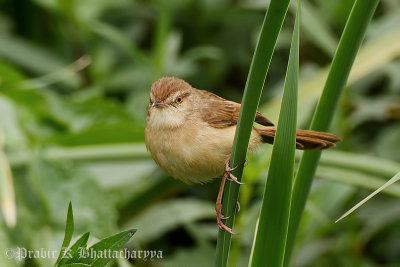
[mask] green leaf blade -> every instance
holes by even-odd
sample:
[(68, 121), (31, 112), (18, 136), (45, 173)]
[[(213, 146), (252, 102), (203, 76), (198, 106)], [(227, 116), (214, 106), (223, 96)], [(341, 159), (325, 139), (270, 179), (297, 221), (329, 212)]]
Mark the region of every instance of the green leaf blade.
[[(105, 266), (109, 262), (114, 259), (114, 258), (107, 255), (103, 255), (103, 257), (96, 257), (105, 251), (109, 251), (112, 253), (121, 250), (124, 246), (134, 234), (136, 231), (136, 229), (132, 229), (130, 230), (124, 231), (106, 238), (98, 242), (89, 248), (88, 251), (89, 257), (82, 258), (81, 262), (86, 264), (90, 264), (90, 266)], [(94, 254), (95, 258), (91, 258), (92, 254)]]
[(70, 201), (68, 208), (66, 226), (64, 239), (63, 241), (59, 256), (55, 264), (57, 266), (58, 264), (61, 260), (67, 247), (69, 246), (74, 230), (74, 222), (72, 206), (71, 202)]
[(300, 5), (298, 8), (292, 41), (285, 83), (282, 104), (275, 139), (273, 146), (271, 161), (259, 220), (251, 257), (250, 266), (282, 266), (284, 257), (289, 217), (291, 194), (294, 172), (296, 140), (297, 108), (297, 96), (299, 65), (299, 33)]
[(81, 255), (82, 250), (87, 248), (87, 244), (89, 237), (90, 233), (88, 232), (84, 234), (71, 246), (71, 247), (69, 250), (69, 254), (66, 255), (70, 256), (70, 258), (66, 257), (63, 258), (59, 263), (60, 266), (66, 264), (70, 264), (76, 262), (77, 262)]
[[(380, 0), (357, 0), (354, 5), (347, 22), (334, 57), (325, 86), (312, 121), (311, 130), (322, 131), (327, 131), (329, 127), (336, 109), (342, 92), (345, 86), (356, 55), (360, 46), (369, 23)], [(290, 257), (294, 248), (295, 241), (302, 216), (310, 190), (314, 175), (321, 155), (321, 151), (305, 151), (301, 160), (298, 172), (295, 179), (295, 183), (293, 188), (292, 203), (290, 214), (290, 219), (284, 266), (289, 266), (290, 261)]]
[(383, 185), (377, 189), (372, 193), (365, 198), (354, 206), (344, 214), (338, 219), (334, 222), (336, 223), (343, 219), (360, 207), (377, 194), (388, 187), (389, 186), (396, 182), (400, 180), (400, 172), (393, 177)]
[[(268, 69), (277, 40), (280, 31), (289, 6), (290, 0), (271, 0), (261, 28), (258, 42), (253, 57), (246, 83), (236, 131), (230, 161), (230, 166), (238, 166), (232, 173), (240, 180), (241, 180), (246, 154), (256, 112)], [(228, 183), (224, 192), (222, 212), (229, 217), (225, 223), (228, 227), (232, 228), (235, 217), (235, 212), (239, 189), (238, 184), (232, 183)], [(227, 266), (231, 240), (231, 235), (224, 231), (220, 230), (218, 234), (217, 247), (215, 266)]]

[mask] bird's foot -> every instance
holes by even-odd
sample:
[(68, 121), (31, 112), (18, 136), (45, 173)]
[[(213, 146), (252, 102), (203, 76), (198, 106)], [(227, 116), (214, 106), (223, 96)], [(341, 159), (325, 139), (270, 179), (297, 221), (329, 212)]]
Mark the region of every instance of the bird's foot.
[(221, 221), (229, 218), (229, 216), (227, 217), (222, 214), (222, 205), (221, 203), (217, 203), (216, 206), (216, 214), (218, 227), (222, 230), (223, 230), (233, 235), (235, 235), (238, 233), (233, 232), (232, 229), (225, 225), (225, 224)]
[(228, 160), (225, 165), (225, 170), (224, 174), (227, 180), (236, 182), (236, 183), (240, 185), (244, 184), (244, 183), (238, 180), (236, 176), (234, 176), (231, 172), (237, 168), (237, 166), (233, 168), (232, 169), (229, 165), (229, 160)]
[[(216, 212), (217, 222), (219, 228), (233, 235), (234, 235), (238, 234), (232, 231), (232, 229), (225, 225), (222, 221), (228, 219), (229, 217), (223, 215), (222, 212), (222, 198), (225, 182), (225, 180), (228, 180), (233, 181), (240, 185), (245, 183), (240, 182), (231, 172), (237, 168), (238, 167), (231, 168), (229, 165), (229, 158), (226, 162), (225, 167), (225, 171), (222, 177), (221, 182), (221, 183), (218, 195), (215, 208)], [(239, 213), (240, 209), (240, 205), (238, 200), (237, 205), (237, 210)], [(246, 158), (245, 167), (247, 164), (247, 160)]]

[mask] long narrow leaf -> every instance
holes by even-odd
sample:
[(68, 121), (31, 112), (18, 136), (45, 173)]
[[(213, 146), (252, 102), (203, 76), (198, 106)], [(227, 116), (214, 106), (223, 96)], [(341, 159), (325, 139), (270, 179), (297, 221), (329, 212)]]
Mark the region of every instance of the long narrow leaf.
[(286, 76), (281, 109), (277, 129), (273, 147), (270, 166), (259, 219), (252, 253), (250, 266), (282, 266), (283, 263), (289, 219), (290, 203), (294, 171), (296, 140), (297, 108), (298, 75), (299, 71), (299, 32), (300, 10), (300, 0), (299, 0), (289, 59)]
[[(312, 122), (311, 129), (319, 131), (327, 131), (331, 122), (342, 92), (345, 86), (356, 55), (363, 39), (366, 29), (373, 15), (379, 0), (357, 0), (354, 4), (340, 41), (320, 100)], [(318, 151), (305, 151), (303, 155), (295, 181), (292, 198), (292, 204), (290, 214), (290, 219), (284, 266), (288, 266), (290, 261), (290, 257), (293, 250), (297, 233), (311, 185), (321, 153)]]
[[(126, 144), (97, 145), (78, 146), (76, 147), (51, 148), (43, 149), (42, 154), (43, 158), (47, 159), (60, 160), (89, 161), (114, 160), (123, 159), (149, 159), (150, 155), (146, 150), (145, 144), (124, 143)], [(10, 154), (9, 159), (10, 165), (13, 167), (18, 167), (29, 164), (36, 156), (31, 153), (25, 153), (21, 152), (16, 155)]]
[(338, 219), (335, 221), (336, 223), (346, 217), (357, 209), (364, 204), (373, 197), (380, 192), (386, 188), (399, 180), (400, 180), (400, 172), (393, 177), (383, 185), (376, 190), (361, 201), (344, 214)]
[(64, 238), (60, 252), (59, 256), (56, 261), (55, 266), (61, 261), (64, 255), (65, 251), (68, 247), (72, 238), (72, 237), (74, 230), (74, 223), (72, 205), (70, 201), (68, 208), (66, 224), (65, 234)]
[(88, 232), (84, 234), (70, 247), (68, 255), (70, 258), (69, 257), (65, 257), (61, 259), (61, 260), (58, 264), (59, 266), (63, 266), (63, 265), (72, 263), (77, 262), (77, 261), (80, 257), (82, 253), (81, 252), (87, 248), (87, 244), (90, 234), (89, 232)]
[[(252, 61), (247, 80), (244, 93), (232, 150), (230, 162), (230, 166), (237, 166), (233, 173), (240, 181), (241, 179), (245, 158), (256, 112), (268, 69), (276, 43), (278, 35), (282, 26), (289, 4), (290, 0), (271, 0), (270, 4), (263, 22), (259, 38)], [(225, 222), (228, 227), (232, 227), (234, 221), (236, 204), (238, 199), (239, 186), (234, 183), (228, 183), (224, 194), (222, 212), (229, 217)], [(227, 264), (231, 240), (231, 235), (224, 231), (220, 230), (218, 234), (216, 259), (215, 266), (226, 266)]]
[(114, 258), (110, 257), (105, 257), (103, 253), (115, 253), (122, 249), (124, 246), (134, 234), (136, 231), (136, 229), (132, 229), (130, 230), (124, 231), (106, 238), (101, 240), (89, 248), (87, 252), (88, 253), (86, 258), (81, 258), (80, 261), (85, 264), (90, 264), (90, 266), (95, 266), (97, 267), (104, 266)]

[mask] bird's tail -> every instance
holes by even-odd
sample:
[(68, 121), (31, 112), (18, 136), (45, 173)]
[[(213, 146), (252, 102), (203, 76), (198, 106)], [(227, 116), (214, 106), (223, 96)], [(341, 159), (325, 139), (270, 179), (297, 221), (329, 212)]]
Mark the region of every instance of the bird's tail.
[[(302, 150), (321, 150), (333, 147), (335, 147), (335, 143), (342, 140), (333, 134), (328, 133), (324, 132), (320, 132), (309, 130), (304, 130), (298, 129), (296, 132), (296, 148)], [(266, 128), (256, 128), (256, 131), (261, 135), (263, 143), (268, 143), (272, 144), (274, 141), (276, 131), (276, 127), (270, 127)]]

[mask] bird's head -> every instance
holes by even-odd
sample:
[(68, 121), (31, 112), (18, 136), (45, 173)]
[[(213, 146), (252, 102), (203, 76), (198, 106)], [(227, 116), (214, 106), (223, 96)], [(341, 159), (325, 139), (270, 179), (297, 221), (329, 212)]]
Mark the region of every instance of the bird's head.
[(149, 122), (160, 127), (178, 127), (184, 123), (190, 113), (192, 106), (192, 96), (194, 89), (192, 86), (183, 80), (175, 77), (165, 77), (154, 82), (151, 88), (150, 98), (147, 113), (147, 122)]

